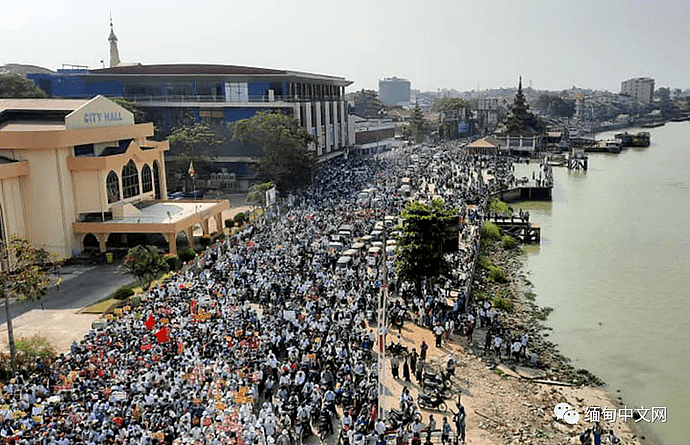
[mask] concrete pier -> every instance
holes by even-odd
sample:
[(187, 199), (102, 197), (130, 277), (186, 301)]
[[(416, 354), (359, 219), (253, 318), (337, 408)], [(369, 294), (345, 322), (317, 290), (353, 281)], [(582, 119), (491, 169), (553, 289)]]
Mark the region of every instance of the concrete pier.
[(487, 220), (490, 222), (498, 226), (502, 234), (511, 236), (517, 239), (522, 243), (527, 244), (538, 244), (540, 241), (540, 225), (517, 217), (497, 217)]

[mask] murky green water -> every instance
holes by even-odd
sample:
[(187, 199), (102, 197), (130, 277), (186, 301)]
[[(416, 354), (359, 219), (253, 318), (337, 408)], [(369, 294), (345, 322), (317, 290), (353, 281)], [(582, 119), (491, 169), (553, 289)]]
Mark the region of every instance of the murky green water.
[[(526, 266), (539, 304), (554, 307), (548, 323), (554, 328), (551, 336), (565, 355), (572, 358), (575, 366), (589, 369), (607, 382), (611, 391), (630, 407), (667, 407), (667, 423), (649, 422), (650, 430), (667, 445), (690, 444), (690, 260), (690, 122), (682, 122), (651, 129), (652, 145), (646, 149), (630, 148), (620, 154), (590, 154), (589, 170), (585, 173), (570, 172), (564, 168), (554, 168), (555, 183), (552, 203), (523, 203), (515, 205), (531, 211), (532, 220), (541, 224), (543, 238), (539, 247), (529, 248)], [(609, 132), (597, 138), (611, 137)]]

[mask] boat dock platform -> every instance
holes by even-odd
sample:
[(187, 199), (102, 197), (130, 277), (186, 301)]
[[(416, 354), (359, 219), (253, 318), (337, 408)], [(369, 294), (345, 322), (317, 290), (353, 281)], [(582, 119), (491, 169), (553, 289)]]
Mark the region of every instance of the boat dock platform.
[(524, 219), (519, 217), (511, 216), (506, 217), (496, 216), (487, 220), (497, 226), (504, 235), (509, 235), (517, 239), (522, 243), (527, 244), (536, 244), (540, 243), (540, 224), (530, 222), (529, 219)]

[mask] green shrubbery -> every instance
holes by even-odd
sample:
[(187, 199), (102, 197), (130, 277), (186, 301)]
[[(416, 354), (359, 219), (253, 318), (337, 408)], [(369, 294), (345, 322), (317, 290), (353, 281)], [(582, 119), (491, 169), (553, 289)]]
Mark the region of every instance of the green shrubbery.
[(483, 269), (488, 271), (493, 265), (493, 264), (487, 255), (480, 255), (478, 259), (478, 266)]
[(473, 299), (474, 301), (479, 303), (484, 301), (489, 300), (489, 296), (484, 292), (478, 291), (480, 292), (475, 292), (473, 295)]
[[(33, 372), (36, 368), (39, 359), (45, 367), (48, 367), (57, 354), (54, 348), (52, 347), (47, 339), (38, 335), (26, 338), (24, 337), (17, 339), (15, 343), (17, 354), (17, 369), (23, 372)], [(9, 354), (4, 352), (0, 354), (0, 380), (6, 381), (15, 375), (11, 366), (11, 359)]]
[(196, 253), (192, 249), (188, 248), (184, 249), (182, 249), (178, 254), (180, 260), (184, 263), (186, 263), (192, 260), (196, 257)]
[(232, 219), (226, 219), (224, 222), (226, 228), (230, 229), (235, 225), (235, 221)]
[(169, 271), (174, 271), (178, 270), (181, 266), (181, 261), (179, 257), (175, 255), (169, 254), (164, 257), (168, 266)]
[(516, 248), (520, 245), (519, 244), (518, 240), (508, 235), (506, 235), (502, 237), (502, 244), (504, 249), (511, 250)]
[(507, 283), (508, 279), (501, 268), (496, 266), (491, 266), (489, 269), (488, 279), (491, 281), (498, 283)]
[(134, 292), (132, 288), (128, 286), (123, 286), (119, 288), (112, 294), (112, 298), (119, 300), (124, 300), (128, 298), (133, 295), (134, 295)]
[(507, 215), (511, 215), (513, 212), (512, 208), (506, 203), (498, 199), (494, 198), (490, 200), (490, 201), (488, 206), (489, 210), (497, 213), (501, 213), (501, 214), (505, 212)]
[(512, 312), (514, 308), (513, 302), (508, 299), (498, 295), (496, 295), (492, 301), (493, 306), (505, 312)]
[(139, 295), (135, 295), (130, 297), (129, 302), (130, 306), (135, 308), (140, 306), (141, 304), (141, 298)]
[(234, 217), (234, 221), (237, 226), (242, 226), (247, 220), (247, 216), (245, 213), (241, 212), (239, 213), (237, 213)]
[(488, 238), (493, 240), (497, 240), (501, 239), (500, 229), (496, 224), (489, 222), (485, 222), (482, 228), (482, 233), (483, 237)]

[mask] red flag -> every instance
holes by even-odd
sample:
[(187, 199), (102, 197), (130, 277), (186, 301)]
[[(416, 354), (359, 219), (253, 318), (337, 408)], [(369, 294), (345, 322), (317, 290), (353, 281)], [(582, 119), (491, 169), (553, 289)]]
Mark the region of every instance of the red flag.
[(156, 334), (157, 339), (159, 343), (163, 343), (168, 341), (169, 337), (168, 334), (169, 328), (165, 327), (161, 328)]
[(154, 318), (153, 317), (151, 313), (145, 323), (145, 327), (148, 329), (152, 329), (154, 328), (156, 323)]
[(152, 349), (152, 344), (148, 343), (147, 344), (143, 344), (141, 347), (141, 351), (143, 351), (144, 352)]

